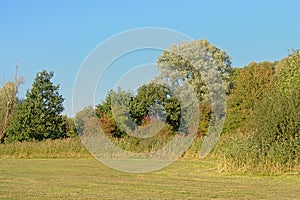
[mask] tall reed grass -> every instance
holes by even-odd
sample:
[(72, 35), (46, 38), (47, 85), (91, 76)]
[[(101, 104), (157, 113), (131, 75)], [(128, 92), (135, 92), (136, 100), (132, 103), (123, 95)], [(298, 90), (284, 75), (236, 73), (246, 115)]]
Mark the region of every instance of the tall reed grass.
[(81, 142), (79, 138), (66, 138), (68, 139), (47, 140), (26, 142), (28, 141), (21, 142), (17, 142), (5, 144), (0, 144), (0, 158), (87, 158), (92, 157)]
[(262, 174), (269, 175), (292, 174), (300, 174), (300, 152), (291, 152), (291, 147), (286, 145), (285, 143), (275, 143), (271, 146), (267, 152), (262, 152), (260, 145), (257, 141), (253, 141), (250, 137), (239, 136), (232, 137), (222, 137), (222, 138), (217, 145), (213, 153), (212, 158), (218, 161), (219, 165), (218, 167), (220, 172), (239, 173)]

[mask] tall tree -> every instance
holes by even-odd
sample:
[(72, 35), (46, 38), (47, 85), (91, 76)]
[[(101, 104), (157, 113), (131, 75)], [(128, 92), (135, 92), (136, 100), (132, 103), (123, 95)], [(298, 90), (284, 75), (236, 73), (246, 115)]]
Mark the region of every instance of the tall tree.
[(64, 137), (66, 137), (67, 128), (66, 123), (64, 118), (61, 114), (64, 109), (63, 104), (64, 99), (59, 93), (59, 85), (55, 85), (50, 81), (53, 76), (53, 72), (49, 73), (45, 70), (39, 73), (38, 73), (32, 86), (31, 90), (26, 92), (26, 98), (23, 103), (19, 105), (17, 112), (8, 130), (8, 139), (20, 141), (25, 140), (41, 140), (49, 138), (54, 139)]
[[(212, 121), (219, 121), (225, 114), (225, 95), (229, 92), (230, 80), (232, 74), (231, 61), (229, 56), (224, 51), (209, 43), (206, 39), (201, 40), (196, 40), (189, 42), (185, 42), (178, 45), (174, 45), (164, 51), (157, 61), (158, 67), (160, 71), (160, 75), (156, 79), (166, 81), (171, 88), (182, 87), (184, 83), (188, 83), (200, 104), (199, 106), (200, 116), (198, 132), (201, 134), (205, 133), (208, 129), (207, 128)], [(187, 95), (183, 93), (180, 98), (185, 99), (182, 97)], [(186, 121), (190, 121), (188, 118)]]
[[(179, 84), (183, 81), (188, 81), (193, 88), (200, 102), (209, 98), (209, 94), (206, 81), (213, 77), (213, 76), (217, 74), (212, 72), (220, 72), (223, 83), (226, 90), (229, 88), (230, 78), (232, 73), (231, 62), (230, 58), (225, 51), (218, 49), (215, 45), (210, 44), (207, 40), (204, 39), (200, 40), (196, 40), (189, 42), (185, 42), (178, 45), (173, 45), (167, 50), (163, 51), (162, 55), (158, 57), (157, 63), (160, 71), (160, 75), (158, 78), (168, 79), (174, 83), (171, 84)], [(171, 74), (172, 72), (181, 74), (178, 76), (174, 74)]]
[(3, 87), (0, 89), (0, 143), (3, 143), (7, 135), (7, 130), (12, 117), (15, 110), (15, 107), (17, 99), (16, 94), (17, 96), (19, 86), (23, 83), (24, 80), (23, 77), (18, 77), (18, 65), (16, 65), (15, 75), (14, 82), (10, 82), (2, 83)]

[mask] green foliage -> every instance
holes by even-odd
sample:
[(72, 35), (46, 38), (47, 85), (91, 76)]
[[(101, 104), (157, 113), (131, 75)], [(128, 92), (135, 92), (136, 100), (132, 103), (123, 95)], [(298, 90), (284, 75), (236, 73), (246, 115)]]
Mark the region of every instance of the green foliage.
[[(164, 51), (157, 61), (160, 72), (160, 76), (157, 78), (167, 78), (175, 84), (179, 84), (183, 81), (188, 81), (193, 88), (199, 100), (199, 101), (208, 100), (209, 96), (209, 92), (207, 88), (206, 81), (210, 79), (214, 79), (215, 74), (214, 71), (220, 72), (222, 79), (224, 88), (225, 87), (227, 91), (230, 83), (230, 79), (232, 72), (230, 57), (226, 53), (225, 51), (219, 49), (207, 41), (208, 40), (197, 40), (186, 43), (185, 42), (178, 45), (172, 45), (169, 49)], [(174, 74), (179, 72), (180, 77)]]
[[(225, 89), (227, 96), (227, 117), (224, 129), (224, 133), (232, 133), (223, 136), (215, 151), (215, 155), (223, 161), (222, 170), (259, 171), (265, 173), (280, 173), (286, 171), (291, 171), (299, 169), (300, 157), (300, 107), (300, 77), (299, 51), (294, 51), (286, 58), (279, 62), (265, 62), (257, 63), (253, 62), (241, 69), (231, 69), (230, 60), (226, 53), (210, 44), (206, 40), (202, 40), (172, 46), (168, 51), (164, 51), (158, 59), (158, 67), (161, 72), (155, 82), (139, 87), (135, 96), (131, 93), (120, 89), (116, 92), (110, 91), (104, 102), (96, 107), (96, 112), (100, 126), (118, 146), (129, 151), (142, 152), (147, 152), (159, 149), (172, 139), (178, 136), (173, 134), (183, 123), (194, 122), (189, 116), (183, 118), (184, 108), (179, 101), (189, 101), (190, 96), (183, 92), (175, 90), (181, 87), (189, 90), (183, 82), (188, 82), (196, 95), (199, 102), (200, 119), (198, 129), (198, 135), (202, 136), (206, 134), (210, 124), (214, 119), (212, 115), (219, 107), (210, 102), (211, 94), (216, 95), (221, 102), (226, 97), (217, 91)], [(200, 136), (185, 155), (190, 158), (194, 157), (202, 141)], [(158, 133), (155, 137), (142, 138), (134, 137), (131, 133), (143, 135), (148, 131)], [(163, 119), (168, 123), (160, 129), (161, 125), (157, 121), (154, 126), (148, 126), (155, 119)], [(213, 77), (217, 75), (216, 71), (221, 73), (221, 83)], [(167, 87), (157, 83), (167, 83)]]
[[(192, 87), (198, 99), (201, 103), (199, 106), (200, 115), (199, 130), (199, 134), (203, 135), (207, 131), (211, 118), (211, 106), (208, 98), (210, 95), (205, 81), (210, 81), (214, 88), (213, 90), (218, 91), (224, 89), (228, 91), (232, 69), (231, 68), (231, 62), (229, 56), (223, 51), (215, 47), (205, 40), (199, 41), (193, 41), (189, 43), (183, 43), (177, 46), (173, 46), (168, 50), (163, 52), (157, 61), (161, 73), (157, 79), (166, 79), (171, 82), (175, 87), (182, 86), (182, 81), (187, 81)], [(116, 92), (110, 91), (105, 100), (100, 104), (96, 106), (96, 113), (102, 126), (110, 135), (119, 136), (126, 132), (131, 132), (137, 130), (139, 126), (143, 125), (149, 118), (157, 118), (166, 121), (176, 132), (181, 126), (183, 131), (188, 126), (195, 123), (189, 118), (192, 113), (186, 113), (182, 117), (182, 109), (188, 109), (181, 107), (178, 98), (182, 101), (189, 101), (189, 97), (186, 92), (181, 92), (175, 95), (172, 90), (162, 85), (154, 83), (150, 83), (139, 88), (135, 97), (130, 93), (120, 90)], [(216, 83), (214, 76), (216, 72), (220, 72), (222, 83)], [(218, 96), (224, 100), (225, 96)], [(176, 76), (179, 72), (180, 77)], [(215, 106), (214, 109), (220, 109)], [(208, 76), (210, 78), (202, 78)], [(210, 91), (212, 94), (214, 91)]]
[(17, 96), (19, 86), (24, 82), (24, 81), (23, 77), (18, 77), (18, 66), (16, 66), (16, 68), (14, 82), (10, 82), (2, 83), (3, 86), (0, 91), (0, 143), (4, 143), (4, 141), (7, 136), (7, 130), (11, 121), (12, 117), (14, 114), (16, 110), (15, 109), (16, 104), (19, 103)]
[(264, 95), (266, 96), (260, 100), (255, 107), (251, 123), (251, 135), (247, 136), (243, 135), (238, 135), (233, 139), (229, 139), (219, 145), (217, 152), (222, 159), (223, 165), (223, 170), (237, 170), (262, 172), (271, 174), (297, 170), (300, 163), (300, 115), (299, 111), (300, 107), (300, 92), (293, 90), (290, 96), (285, 96), (277, 90), (274, 89)]
[(110, 91), (105, 99), (102, 103), (97, 105), (95, 110), (101, 127), (104, 132), (113, 137), (120, 137), (125, 136), (125, 133), (131, 132), (137, 130), (139, 125), (140, 126), (146, 125), (148, 121), (155, 119), (159, 119), (164, 121), (171, 126), (174, 131), (180, 126), (180, 118), (181, 112), (179, 102), (169, 89), (157, 84), (152, 83), (144, 85), (139, 88), (136, 96), (129, 92), (123, 91), (119, 88), (118, 91)]
[[(118, 126), (115, 119), (115, 114), (118, 115), (118, 120), (122, 120), (126, 120), (129, 121), (128, 114), (126, 115), (128, 109), (123, 104), (127, 105), (131, 95), (132, 94), (126, 93), (127, 92), (119, 90), (116, 92), (112, 90), (111, 90), (106, 97), (106, 99), (100, 104), (96, 105), (95, 112), (96, 116), (98, 117), (98, 121), (99, 125), (100, 126), (102, 131), (109, 136), (115, 138), (119, 138), (125, 136), (125, 131), (121, 129), (123, 128), (125, 129), (128, 127), (122, 127), (122, 128)], [(123, 102), (117, 102), (117, 98), (121, 99), (122, 96), (126, 96), (126, 97)], [(122, 118), (121, 115), (125, 115)], [(120, 124), (122, 123), (119, 121), (119, 125)], [(114, 108), (114, 110), (111, 109)], [(124, 121), (122, 122), (125, 123)]]
[(128, 133), (133, 131), (137, 128), (130, 116), (129, 109), (131, 101), (133, 95), (132, 93), (127, 91), (121, 90), (121, 88), (118, 88), (117, 92), (113, 92), (111, 98), (111, 111), (117, 125), (118, 129), (119, 129), (124, 133)]
[[(253, 111), (248, 121), (248, 127), (233, 139), (229, 139), (219, 145), (218, 152), (223, 161), (223, 168), (233, 170), (256, 171), (271, 173), (281, 173), (287, 171), (293, 171), (299, 169), (300, 157), (300, 95), (300, 91), (298, 87), (298, 79), (293, 79), (299, 73), (299, 62), (295, 64), (298, 57), (297, 53), (287, 57), (280, 62), (276, 64), (277, 70), (277, 82), (273, 83), (273, 87), (268, 87), (262, 90), (261, 96), (254, 101)], [(240, 94), (247, 94), (245, 91)], [(260, 94), (259, 91), (253, 94)]]
[(152, 126), (142, 126), (137, 130), (140, 135), (145, 135), (149, 133), (156, 133), (153, 137), (143, 138), (141, 138), (131, 137), (125, 134), (124, 133), (123, 137), (117, 137), (111, 139), (114, 143), (114, 144), (125, 150), (133, 152), (143, 153), (156, 151), (162, 148), (173, 138), (174, 134), (172, 127), (168, 124), (163, 124), (163, 122), (158, 121), (154, 121)]
[[(166, 80), (172, 88), (176, 88), (177, 86), (181, 87), (185, 83), (189, 84), (197, 98), (200, 104), (199, 107), (200, 117), (198, 133), (202, 135), (206, 132), (210, 122), (217, 119), (212, 119), (212, 109), (216, 113), (224, 113), (225, 109), (222, 105), (225, 100), (225, 94), (229, 92), (231, 76), (233, 71), (232, 71), (230, 58), (225, 51), (219, 49), (204, 39), (202, 40), (197, 40), (189, 42), (185, 42), (178, 45), (171, 46), (168, 50), (164, 51), (157, 61), (160, 74), (157, 79), (160, 80)], [(213, 101), (213, 106), (211, 103), (211, 96), (214, 96)], [(185, 119), (186, 123), (192, 120), (190, 119)], [(187, 98), (185, 93), (183, 98)]]
[(66, 133), (67, 137), (69, 137), (73, 138), (78, 136), (77, 130), (76, 128), (75, 119), (71, 118), (69, 118), (66, 116), (64, 116), (64, 120), (62, 121), (64, 121), (66, 125), (67, 135)]
[(117, 126), (115, 122), (113, 117), (111, 117), (105, 113), (103, 113), (100, 111), (97, 112), (101, 117), (98, 118), (98, 121), (102, 131), (109, 136), (114, 138), (118, 138), (123, 136), (123, 132), (120, 131)]
[(292, 89), (300, 91), (300, 57), (299, 50), (293, 50), (288, 56), (288, 57), (284, 59), (279, 63), (277, 67), (278, 68), (277, 70), (279, 74), (278, 81), (278, 87), (285, 93)]
[(299, 133), (300, 135), (300, 91), (292, 90), (289, 96), (284, 96), (282, 93), (275, 90), (270, 91), (266, 97), (261, 100), (257, 105), (255, 109), (254, 114), (252, 121), (255, 132), (255, 138), (263, 143), (261, 148), (265, 150), (270, 147), (271, 144), (278, 142), (300, 142)]
[[(101, 104), (97, 105), (95, 111), (98, 118), (98, 122), (101, 129), (116, 145), (123, 149), (135, 152), (149, 152), (163, 147), (173, 136), (176, 124), (178, 126), (180, 118), (180, 107), (178, 102), (171, 92), (171, 91), (164, 87), (153, 83), (141, 86), (138, 90), (136, 96), (129, 92), (124, 91), (120, 89), (116, 91), (110, 91), (105, 99)], [(140, 137), (154, 133), (154, 136), (145, 138), (139, 138)]]
[(76, 113), (76, 115), (74, 119), (74, 122), (77, 134), (80, 136), (83, 134), (83, 131), (85, 127), (83, 126), (85, 126), (84, 121), (83, 119), (87, 117), (92, 117), (94, 113), (94, 110), (92, 106), (87, 106), (89, 107), (86, 107), (82, 110)]
[(211, 118), (211, 106), (209, 102), (205, 102), (207, 103), (201, 103), (199, 107), (199, 108), (200, 117), (199, 115), (200, 120), (199, 121), (197, 134), (198, 136), (202, 136), (206, 134), (208, 130), (210, 124)]
[(107, 95), (104, 101), (100, 104), (96, 105), (96, 112), (97, 110), (96, 114), (99, 118), (101, 117), (100, 113), (102, 113), (108, 115), (110, 118), (112, 115), (111, 109), (112, 105), (111, 103), (112, 99), (112, 95), (114, 94), (114, 91), (112, 90), (110, 90)]
[(7, 132), (8, 136), (7, 141), (39, 140), (48, 139), (48, 138), (53, 139), (62, 138), (67, 136), (67, 129), (65, 120), (61, 113), (63, 110), (63, 103), (64, 99), (62, 97), (59, 93), (59, 85), (56, 86), (50, 81), (53, 76), (53, 72), (41, 71), (43, 72), (38, 73), (32, 86), (31, 90), (26, 92), (26, 98), (23, 103), (18, 106), (17, 112)]
[(258, 101), (263, 97), (264, 93), (274, 87), (276, 79), (275, 75), (274, 64), (269, 62), (255, 63), (253, 62), (241, 69), (236, 69), (232, 81), (232, 85), (233, 87), (227, 99), (227, 116), (224, 128), (224, 132), (229, 133), (233, 133), (237, 129), (243, 126), (247, 126), (247, 123), (251, 117), (253, 113), (254, 107), (257, 101)]
[(132, 100), (130, 104), (130, 114), (131, 116), (137, 124), (137, 125), (141, 125), (145, 119), (150, 118), (155, 118), (165, 120), (168, 124), (172, 126), (174, 130), (177, 130), (180, 124), (181, 110), (180, 105), (177, 99), (171, 90), (161, 85), (158, 85), (154, 83), (150, 83), (142, 86), (138, 89), (136, 96)]

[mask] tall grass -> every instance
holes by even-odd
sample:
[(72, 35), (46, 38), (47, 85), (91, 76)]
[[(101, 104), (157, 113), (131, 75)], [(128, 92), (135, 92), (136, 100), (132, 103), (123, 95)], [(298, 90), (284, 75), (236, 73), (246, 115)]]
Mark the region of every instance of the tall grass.
[(285, 174), (289, 173), (296, 174), (300, 174), (300, 152), (294, 152), (294, 154), (291, 154), (291, 148), (284, 143), (275, 143), (269, 148), (267, 152), (262, 152), (261, 146), (249, 136), (247, 137), (239, 135), (233, 137), (224, 137), (220, 140), (215, 149), (212, 157), (218, 161), (219, 165), (219, 171), (225, 172), (236, 173), (244, 173), (274, 175)]
[(260, 100), (256, 102), (253, 109), (253, 113), (246, 125), (236, 133), (227, 138), (223, 136), (223, 141), (219, 142), (216, 154), (222, 162), (222, 170), (265, 173), (269, 174), (292, 173), (300, 173), (300, 113), (300, 92), (297, 90), (292, 90), (282, 91), (277, 88), (273, 88), (266, 93)]
[(87, 158), (91, 156), (81, 142), (79, 138), (69, 138), (65, 139), (49, 140), (38, 141), (26, 142), (28, 141), (21, 142), (17, 142), (6, 144), (0, 144), (0, 158)]

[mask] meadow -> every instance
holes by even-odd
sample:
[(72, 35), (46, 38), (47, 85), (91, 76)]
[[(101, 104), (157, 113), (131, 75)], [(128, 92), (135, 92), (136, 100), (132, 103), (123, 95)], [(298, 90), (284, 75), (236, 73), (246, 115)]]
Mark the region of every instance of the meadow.
[(208, 161), (177, 161), (166, 168), (158, 171), (142, 174), (134, 174), (119, 172), (111, 169), (103, 165), (93, 158), (77, 159), (64, 159), (0, 159), (0, 199), (298, 199), (300, 195), (300, 180), (298, 175), (272, 176), (260, 176), (221, 174), (216, 172), (215, 164)]
[(138, 174), (127, 173), (116, 171), (104, 165), (92, 157), (85, 148), (81, 145), (80, 140), (76, 139), (58, 140), (47, 140), (40, 142), (31, 142), (13, 143), (0, 146), (0, 199), (298, 199), (300, 195), (300, 178), (299, 174), (287, 174), (274, 176), (270, 176), (259, 174), (241, 174), (232, 172), (228, 173), (220, 172), (217, 161), (213, 158), (209, 158), (202, 160), (196, 159), (191, 156), (187, 158), (183, 158), (173, 163), (169, 166), (158, 171)]

